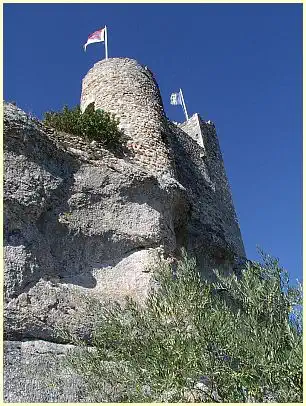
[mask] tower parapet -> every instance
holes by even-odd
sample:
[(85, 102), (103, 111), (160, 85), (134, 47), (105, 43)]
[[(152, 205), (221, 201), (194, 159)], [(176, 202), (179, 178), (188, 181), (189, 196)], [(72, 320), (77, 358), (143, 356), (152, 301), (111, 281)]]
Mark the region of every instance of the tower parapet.
[(133, 59), (125, 58), (111, 58), (96, 63), (89, 71), (83, 80), (82, 85), (81, 106), (82, 112), (90, 103), (95, 102), (95, 108), (104, 110), (114, 114), (120, 121), (119, 126), (129, 139), (127, 145), (136, 161), (147, 170), (160, 173), (165, 172), (172, 173), (171, 161), (167, 144), (167, 126), (161, 96), (156, 82), (150, 70)]

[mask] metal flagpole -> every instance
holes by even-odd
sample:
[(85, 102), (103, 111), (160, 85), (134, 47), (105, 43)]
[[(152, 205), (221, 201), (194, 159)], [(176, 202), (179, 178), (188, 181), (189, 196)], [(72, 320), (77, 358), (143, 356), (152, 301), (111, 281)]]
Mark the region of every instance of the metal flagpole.
[(107, 30), (107, 26), (105, 26), (105, 58), (107, 61), (108, 57), (108, 45)]
[(186, 107), (184, 100), (183, 93), (182, 94), (182, 89), (180, 89), (180, 94), (183, 105), (182, 103), (183, 107), (183, 108), (186, 118), (187, 121), (189, 119)]

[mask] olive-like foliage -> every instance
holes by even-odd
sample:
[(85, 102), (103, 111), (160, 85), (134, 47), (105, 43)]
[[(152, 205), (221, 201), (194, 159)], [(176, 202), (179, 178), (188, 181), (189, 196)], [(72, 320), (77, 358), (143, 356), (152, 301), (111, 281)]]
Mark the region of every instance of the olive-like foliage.
[(94, 401), (149, 402), (303, 402), (302, 363), (303, 359), (302, 336), (302, 286), (290, 286), (288, 274), (273, 257), (265, 256), (262, 263), (247, 262), (240, 275), (223, 276), (215, 271), (218, 281), (212, 284), (203, 279), (195, 261), (185, 254), (175, 264), (157, 260), (152, 269), (155, 281), (154, 288), (143, 306), (130, 299), (123, 305), (117, 304), (103, 310), (99, 314), (100, 321), (95, 328), (91, 350), (83, 345), (83, 350), (71, 356), (69, 363), (88, 381), (88, 390)]
[(89, 141), (94, 141), (101, 142), (105, 148), (111, 149), (115, 149), (123, 143), (123, 133), (118, 129), (119, 120), (113, 115), (101, 109), (95, 110), (94, 103), (91, 103), (82, 114), (82, 112), (79, 105), (71, 109), (66, 106), (59, 112), (50, 111), (45, 113), (43, 121), (45, 125), (55, 128), (57, 130), (79, 136)]

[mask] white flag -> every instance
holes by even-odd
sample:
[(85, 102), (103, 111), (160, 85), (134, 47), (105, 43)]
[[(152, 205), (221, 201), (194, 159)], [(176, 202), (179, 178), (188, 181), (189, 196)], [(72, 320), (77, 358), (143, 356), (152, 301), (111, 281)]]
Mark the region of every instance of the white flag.
[(98, 30), (90, 35), (89, 36), (87, 41), (85, 45), (84, 46), (84, 50), (86, 51), (87, 44), (88, 45), (92, 43), (99, 42), (104, 42), (105, 38), (105, 28), (101, 28), (103, 29)]
[(179, 93), (172, 93), (170, 99), (170, 103), (173, 105), (180, 105), (184, 104), (182, 102), (181, 94)]
[(186, 119), (187, 120), (189, 119), (186, 107), (184, 100), (182, 89), (179, 89), (181, 90), (177, 93), (172, 93), (170, 99), (170, 103), (173, 105), (182, 105)]

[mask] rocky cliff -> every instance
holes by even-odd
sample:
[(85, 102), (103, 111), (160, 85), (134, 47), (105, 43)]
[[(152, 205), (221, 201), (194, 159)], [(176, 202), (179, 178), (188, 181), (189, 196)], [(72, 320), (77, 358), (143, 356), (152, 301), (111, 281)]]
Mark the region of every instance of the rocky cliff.
[[(128, 295), (140, 300), (144, 298), (149, 288), (150, 266), (155, 253), (173, 254), (176, 244), (174, 229), (187, 207), (184, 188), (174, 179), (166, 176), (158, 178), (140, 168), (128, 158), (118, 158), (97, 145), (93, 147), (82, 140), (67, 134), (56, 134), (28, 116), (13, 105), (6, 105), (4, 114), (5, 142), (5, 338), (15, 343), (7, 343), (8, 349), (12, 344), (16, 349), (16, 340), (23, 342), (20, 351), (30, 348), (23, 343), (28, 340), (43, 340), (55, 343), (65, 343), (65, 331), (73, 332), (84, 338), (89, 336), (97, 311), (96, 305), (111, 299), (122, 299)], [(11, 379), (15, 372), (20, 373), (20, 360), (14, 358), (13, 364), (9, 363), (5, 371), (10, 375), (6, 378), (7, 396), (14, 400), (31, 401), (31, 395), (36, 399), (34, 382), (30, 393), (14, 397), (16, 380)], [(16, 351), (9, 351), (7, 357), (16, 357)], [(30, 347), (34, 352), (40, 345)]]
[[(188, 128), (178, 127), (166, 119), (156, 82), (151, 73), (134, 61), (123, 57), (99, 62), (94, 92), (89, 91), (91, 81), (86, 77), (82, 100), (103, 104), (104, 109), (115, 113), (120, 120), (121, 126), (130, 138), (131, 151), (119, 157), (106, 150), (97, 143), (91, 143), (70, 134), (58, 133), (32, 118), (12, 104), (4, 104), (5, 173), (4, 186), (5, 229), (4, 237), (5, 271), (5, 400), (15, 402), (90, 401), (90, 395), (83, 392), (81, 379), (65, 373), (59, 365), (68, 350), (67, 331), (88, 340), (100, 309), (110, 300), (122, 300), (128, 295), (142, 302), (150, 288), (151, 266), (157, 254), (172, 259), (179, 255), (182, 246), (196, 256), (204, 277), (210, 278), (213, 266), (231, 272), (245, 253), (218, 145), (214, 126), (206, 123), (198, 116), (191, 118)], [(194, 127), (203, 136), (204, 148), (189, 133)], [(115, 81), (116, 85), (111, 91), (110, 78)]]

